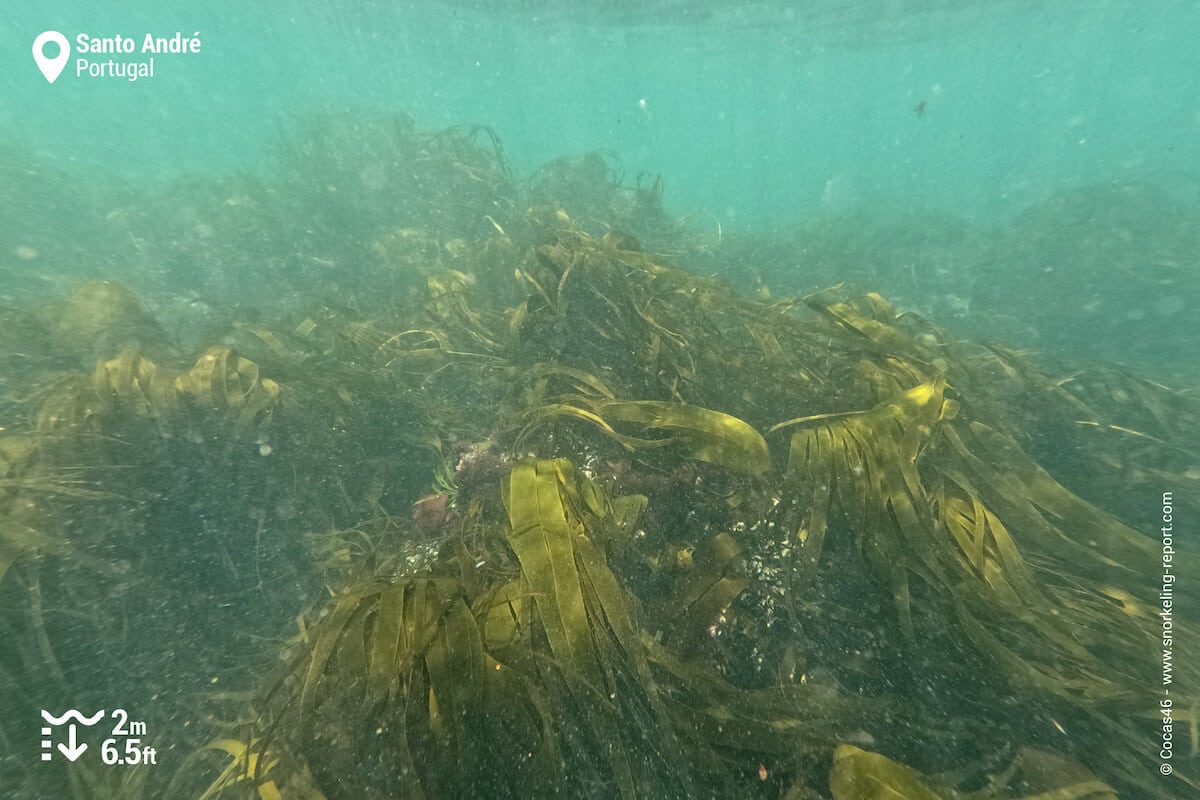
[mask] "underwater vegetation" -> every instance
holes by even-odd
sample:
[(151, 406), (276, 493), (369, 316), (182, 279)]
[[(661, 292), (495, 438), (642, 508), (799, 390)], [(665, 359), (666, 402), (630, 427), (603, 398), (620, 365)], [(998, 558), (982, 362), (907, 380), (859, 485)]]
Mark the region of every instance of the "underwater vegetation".
[[(797, 298), (750, 298), (687, 267), (712, 256), (710, 235), (665, 216), (659, 182), (626, 189), (610, 157), (598, 153), (553, 163), (525, 182), (511, 176), (497, 138), (480, 128), (421, 134), (399, 119), (366, 127), (326, 121), (299, 137), (277, 176), (171, 190), (218, 209), (233, 196), (244, 212), (199, 216), (203, 242), (149, 234), (153, 214), (184, 218), (183, 204), (130, 206), (119, 216), (170, 269), (204, 268), (279, 247), (258, 278), (282, 299), (193, 331), (197, 345), (178, 340), (135, 293), (117, 282), (88, 282), (35, 310), (2, 309), (8, 375), (0, 390), (0, 779), (13, 797), (279, 799), (508, 797), (1081, 800), (1193, 797), (1198, 789), (1196, 586), (1183, 580), (1175, 589), (1175, 774), (1158, 774), (1161, 556), (1157, 499), (1171, 489), (1181, 516), (1198, 512), (1200, 404), (1195, 396), (1110, 366), (1077, 365), (1063, 373), (1004, 345), (961, 338), (875, 294), (837, 286)], [(37, 711), (65, 701), (78, 708), (125, 706), (146, 720), (160, 763), (121, 770), (86, 764), (44, 766), (20, 754)], [(341, 204), (354, 180), (376, 187), (368, 209)], [(1181, 548), (1179, 574), (1200, 573), (1200, 564)]]
[[(717, 252), (687, 262), (696, 271), (718, 270), (740, 289), (768, 286), (773, 291), (800, 294), (837, 282), (872, 288), (907, 310), (916, 311), (964, 335), (1088, 361), (1102, 360), (1136, 366), (1144, 372), (1171, 375), (1200, 353), (1200, 281), (1194, 280), (1195, 257), (1200, 240), (1195, 224), (1195, 198), (1186, 192), (1172, 193), (1146, 182), (1114, 181), (1063, 191), (1027, 209), (996, 229), (973, 225), (959, 219), (918, 214), (876, 215), (863, 212), (811, 217), (767, 235), (728, 234)], [(1030, 297), (1047, 298), (1047, 302), (1030, 303)]]

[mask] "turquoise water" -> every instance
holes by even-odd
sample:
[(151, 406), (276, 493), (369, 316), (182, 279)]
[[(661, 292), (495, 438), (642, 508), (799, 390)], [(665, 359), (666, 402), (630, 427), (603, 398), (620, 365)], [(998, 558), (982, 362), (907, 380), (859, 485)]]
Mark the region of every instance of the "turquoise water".
[[(7, 7), (0, 22), (0, 800), (389, 800), (393, 798), (883, 800), (1180, 800), (1200, 794), (1200, 593), (1193, 524), (1200, 507), (1200, 4), (1183, 0), (691, 2), (193, 2), (189, 6), (75, 1)], [(30, 50), (44, 30), (103, 46), (128, 37), (135, 53), (70, 53), (52, 82)], [(134, 724), (109, 738), (80, 721), (81, 752), (67, 738), (69, 708)], [(143, 39), (178, 35), (193, 51), (143, 55)], [(109, 62), (146, 64), (137, 80), (104, 74)]]
[[(32, 196), (3, 198), (15, 226), (34, 208), (63, 208), (125, 180), (148, 190), (182, 176), (270, 171), (272, 147), (293, 137), (313, 112), (354, 118), (401, 112), (426, 131), (462, 124), (488, 125), (498, 135), (517, 174), (528, 176), (553, 158), (600, 149), (616, 154), (626, 183), (641, 175), (661, 178), (667, 211), (734, 235), (756, 232), (787, 236), (798, 226), (833, 219), (836, 252), (845, 251), (854, 228), (883, 226), (866, 288), (885, 290), (909, 308), (951, 320), (975, 309), (1025, 321), (982, 327), (1024, 347), (1088, 352), (1126, 363), (1158, 359), (1157, 319), (1179, 331), (1196, 329), (1200, 285), (1181, 263), (1195, 242), (1191, 230), (1200, 190), (1194, 155), (1200, 124), (1199, 10), (1190, 2), (964, 3), (914, 2), (779, 4), (603, 3), (581, 10), (548, 2), (511, 6), (380, 3), (246, 6), (206, 2), (175, 12), (66, 3), (52, 10), (15, 9), (0, 28), (5, 61), (0, 141), (45, 163), (81, 173)], [(199, 54), (161, 56), (153, 79), (77, 78), (73, 62), (55, 85), (48, 85), (29, 58), (28, 39), (52, 28), (93, 36), (200, 35)], [(784, 258), (758, 264), (759, 277), (784, 292), (806, 291), (849, 277)], [(1029, 287), (1057, 302), (1052, 314), (1022, 307)], [(945, 227), (965, 224), (996, 241), (960, 243)], [(97, 278), (116, 277), (100, 266), (77, 263), (68, 268)], [(921, 277), (913, 262), (937, 263), (938, 274)], [(1101, 317), (1102, 339), (1079, 335)], [(1183, 351), (1195, 353), (1197, 337), (1183, 333)], [(1075, 253), (1109, 253), (1106, 265)]]
[[(155, 178), (192, 170), (234, 169), (253, 164), (286, 115), (313, 109), (403, 110), (428, 129), (469, 121), (490, 125), (502, 135), (515, 164), (526, 171), (562, 154), (603, 147), (620, 153), (631, 173), (644, 169), (667, 176), (671, 205), (680, 209), (706, 208), (737, 226), (779, 223), (822, 208), (912, 209), (959, 213), (984, 223), (1003, 220), (1062, 188), (1142, 178), (1195, 197), (1200, 57), (1195, 43), (1200, 14), (1193, 2), (1012, 2), (890, 2), (712, 6), (682, 14), (689, 4), (606, 4), (582, 14), (553, 3), (526, 4), (506, 13), (478, 7), (411, 3), (193, 4), (185, 11), (121, 8), (82, 2), (10, 9), (0, 33), (5, 60), (0, 128), (6, 141), (27, 145), (56, 159), (78, 159), (126, 174)], [(28, 40), (52, 28), (93, 34), (201, 33), (201, 55), (164, 61), (155, 79), (127, 87), (120, 79), (64, 80), (48, 87), (28, 58)]]

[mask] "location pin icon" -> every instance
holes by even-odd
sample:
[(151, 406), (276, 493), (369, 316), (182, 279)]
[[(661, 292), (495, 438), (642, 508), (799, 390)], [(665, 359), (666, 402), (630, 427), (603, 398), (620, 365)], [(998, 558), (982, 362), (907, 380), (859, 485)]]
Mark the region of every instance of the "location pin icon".
[[(54, 83), (65, 67), (70, 57), (70, 49), (68, 40), (63, 34), (56, 31), (44, 31), (34, 41), (32, 51), (36, 64), (49, 83)], [(57, 55), (52, 58), (46, 57), (43, 51), (46, 44), (52, 42), (58, 45), (59, 51)]]

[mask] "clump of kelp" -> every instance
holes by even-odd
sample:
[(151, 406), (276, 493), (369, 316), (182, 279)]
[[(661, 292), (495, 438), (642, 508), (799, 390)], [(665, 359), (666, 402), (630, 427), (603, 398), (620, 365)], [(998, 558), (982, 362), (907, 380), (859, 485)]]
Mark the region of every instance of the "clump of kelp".
[[(1193, 512), (1200, 406), (1192, 396), (1107, 368), (1050, 375), (1022, 353), (954, 338), (879, 296), (836, 289), (772, 302), (747, 299), (601, 223), (604, 204), (650, 202), (635, 192), (598, 192), (591, 219), (577, 219), (541, 187), (537, 206), (483, 220), (444, 263), (368, 313), (316, 304), (237, 321), (193, 355), (166, 344), (133, 294), (114, 284), (85, 284), (61, 305), (19, 315), (24, 392), (5, 392), (0, 450), (0, 680), (3, 751), (13, 753), (40, 708), (124, 706), (146, 722), (161, 763), (145, 769), (0, 761), (15, 796), (269, 798), (511, 797), (1034, 798), (1190, 797), (1198, 785), (1195, 765), (1195, 587), (1175, 586), (1175, 775), (1162, 778), (1151, 742), (1160, 727), (1160, 546), (1148, 530), (1164, 488)], [(477, 173), (470, 130), (433, 152), (463, 184), (503, 194), (500, 168)], [(427, 258), (447, 253), (447, 231), (425, 228), (398, 238), (432, 242)], [(602, 171), (595, 159), (548, 168), (541, 180)], [(1180, 575), (1200, 570), (1185, 551), (1174, 563)]]

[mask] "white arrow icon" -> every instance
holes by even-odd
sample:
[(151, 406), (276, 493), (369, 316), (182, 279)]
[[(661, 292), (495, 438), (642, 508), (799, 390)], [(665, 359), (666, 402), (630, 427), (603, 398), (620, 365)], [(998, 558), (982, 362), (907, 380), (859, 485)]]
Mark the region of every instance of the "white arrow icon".
[(85, 752), (88, 747), (86, 743), (77, 743), (76, 730), (76, 725), (73, 723), (69, 725), (68, 734), (68, 744), (58, 743), (57, 748), (69, 761), (73, 762), (77, 759)]
[[(32, 51), (36, 64), (48, 82), (54, 83), (65, 67), (70, 57), (70, 48), (68, 40), (63, 34), (56, 31), (44, 31), (34, 41)], [(58, 54), (51, 58), (46, 57), (44, 53), (45, 44), (53, 42), (59, 47)]]

